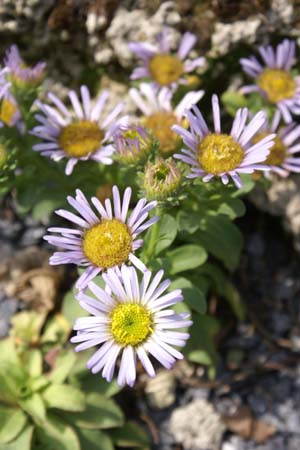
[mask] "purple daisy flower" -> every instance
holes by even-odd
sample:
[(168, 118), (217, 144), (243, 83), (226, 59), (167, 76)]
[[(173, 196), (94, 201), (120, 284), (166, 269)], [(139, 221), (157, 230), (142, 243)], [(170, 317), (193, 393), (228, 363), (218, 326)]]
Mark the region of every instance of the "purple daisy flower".
[(136, 237), (152, 225), (159, 219), (155, 216), (147, 220), (149, 212), (156, 206), (157, 202), (153, 201), (149, 203), (144, 198), (139, 201), (128, 218), (128, 213), (131, 196), (131, 187), (126, 188), (122, 202), (118, 188), (114, 186), (112, 191), (113, 195), (113, 210), (110, 199), (106, 199), (103, 205), (96, 196), (90, 199), (96, 210), (97, 215), (92, 209), (84, 194), (78, 189), (75, 198), (68, 196), (67, 201), (76, 211), (78, 215), (66, 210), (57, 210), (56, 214), (79, 226), (79, 229), (54, 227), (48, 229), (49, 232), (58, 233), (62, 236), (52, 235), (47, 235), (43, 238), (53, 245), (63, 248), (64, 252), (55, 252), (49, 261), (51, 265), (67, 264), (71, 263), (87, 267), (76, 283), (77, 289), (84, 289), (90, 281), (100, 272), (112, 267), (117, 267), (129, 261), (142, 271), (146, 270), (145, 265), (133, 253), (142, 246), (143, 241)]
[(189, 60), (186, 58), (196, 43), (196, 36), (190, 32), (186, 32), (182, 37), (177, 53), (172, 53), (168, 41), (168, 31), (166, 27), (157, 37), (157, 45), (152, 45), (145, 42), (133, 42), (129, 43), (129, 48), (136, 56), (142, 60), (142, 65), (136, 68), (131, 75), (131, 79), (138, 79), (148, 77), (152, 79), (157, 86), (170, 86), (175, 87), (179, 84), (185, 83), (184, 75), (193, 71), (198, 67), (204, 66), (205, 62), (205, 57), (199, 57), (193, 60)]
[(152, 140), (150, 135), (145, 128), (139, 125), (131, 125), (119, 129), (117, 133), (114, 136), (114, 144), (116, 151), (116, 155), (119, 160), (120, 161), (126, 164), (135, 166), (144, 163), (148, 157), (151, 151), (152, 147)]
[(28, 85), (35, 86), (39, 84), (44, 77), (44, 73), (46, 64), (42, 62), (37, 63), (34, 67), (28, 67), (24, 62), (20, 55), (17, 45), (13, 45), (6, 51), (6, 56), (4, 60), (5, 65), (9, 70), (11, 79), (19, 85)]
[(45, 142), (34, 145), (33, 149), (40, 152), (43, 156), (47, 156), (56, 161), (66, 158), (69, 160), (66, 165), (65, 174), (70, 175), (79, 160), (84, 161), (90, 159), (107, 165), (112, 164), (112, 160), (111, 156), (114, 151), (114, 147), (110, 143), (113, 135), (118, 130), (119, 126), (126, 125), (128, 117), (117, 119), (123, 108), (123, 103), (118, 104), (105, 118), (101, 117), (106, 102), (109, 95), (108, 91), (103, 91), (97, 98), (92, 106), (89, 90), (86, 86), (81, 86), (81, 90), (82, 105), (77, 95), (74, 91), (69, 91), (69, 97), (72, 105), (73, 111), (70, 112), (66, 107), (53, 93), (49, 93), (48, 97), (55, 107), (50, 106), (39, 101), (35, 102), (43, 114), (38, 114), (35, 116), (40, 125), (34, 127), (31, 133), (36, 136), (45, 141)]
[(255, 78), (256, 83), (242, 87), (241, 92), (245, 93), (254, 92), (259, 92), (270, 102), (278, 108), (285, 122), (289, 124), (292, 120), (291, 112), (299, 116), (300, 112), (300, 76), (294, 76), (291, 72), (291, 68), (294, 62), (295, 56), (295, 42), (285, 39), (282, 43), (277, 46), (275, 50), (270, 46), (266, 47), (259, 47), (259, 52), (263, 61), (263, 66), (253, 55), (249, 58), (242, 58), (240, 62), (244, 71), (249, 75)]
[(215, 177), (220, 177), (223, 183), (227, 185), (230, 176), (238, 188), (242, 187), (242, 182), (239, 174), (247, 174), (252, 173), (256, 170), (268, 170), (268, 166), (259, 164), (266, 160), (274, 141), (275, 134), (268, 135), (254, 145), (250, 144), (252, 138), (260, 129), (266, 121), (266, 114), (262, 111), (256, 114), (246, 127), (246, 123), (248, 116), (248, 109), (244, 108), (237, 111), (231, 130), (230, 134), (222, 134), (221, 127), (219, 101), (217, 95), (212, 95), (212, 104), (214, 128), (214, 132), (210, 131), (199, 109), (195, 105), (190, 111), (186, 111), (186, 116), (189, 122), (191, 128), (191, 132), (178, 125), (173, 126), (173, 130), (180, 135), (188, 149), (182, 148), (182, 154), (177, 154), (173, 156), (192, 166), (191, 171), (186, 177), (191, 178), (202, 177), (204, 182), (208, 182)]
[(276, 133), (273, 146), (270, 148), (270, 152), (265, 162), (269, 166), (270, 171), (266, 172), (267, 177), (270, 172), (276, 173), (280, 176), (287, 177), (291, 172), (300, 173), (300, 157), (295, 157), (294, 155), (300, 152), (300, 124), (292, 123), (284, 127), (279, 128), (280, 120), (280, 113), (275, 115), (270, 126), (267, 122), (264, 126), (262, 131), (253, 139), (253, 143), (259, 142), (263, 138), (269, 133)]
[(91, 297), (82, 292), (77, 295), (81, 307), (93, 315), (77, 319), (73, 328), (79, 333), (71, 339), (72, 343), (80, 343), (74, 350), (81, 351), (99, 345), (100, 347), (87, 362), (87, 367), (94, 374), (102, 372), (102, 376), (109, 382), (113, 379), (117, 357), (121, 356), (120, 366), (118, 376), (118, 383), (121, 387), (126, 384), (133, 386), (136, 379), (136, 360), (139, 359), (148, 375), (154, 377), (155, 371), (148, 355), (152, 356), (168, 369), (172, 368), (177, 359), (182, 359), (183, 355), (173, 347), (183, 347), (190, 334), (176, 330), (192, 325), (188, 313), (177, 314), (171, 309), (165, 309), (183, 300), (180, 288), (165, 294), (170, 284), (170, 280), (161, 281), (164, 273), (161, 269), (153, 278), (150, 271), (145, 272), (140, 284), (135, 268), (124, 266), (117, 272), (110, 269), (102, 275), (111, 293), (107, 293), (93, 282), (89, 283), (89, 288), (96, 298)]
[(152, 131), (153, 135), (160, 143), (160, 150), (162, 154), (168, 154), (172, 153), (180, 143), (178, 136), (172, 131), (171, 127), (176, 124), (184, 126), (184, 111), (200, 100), (204, 94), (204, 90), (192, 91), (186, 94), (176, 107), (173, 108), (171, 101), (172, 101), (173, 93), (169, 88), (165, 87), (158, 89), (148, 83), (141, 83), (139, 90), (134, 88), (130, 89), (129, 93), (131, 97), (144, 116), (142, 120), (143, 125)]

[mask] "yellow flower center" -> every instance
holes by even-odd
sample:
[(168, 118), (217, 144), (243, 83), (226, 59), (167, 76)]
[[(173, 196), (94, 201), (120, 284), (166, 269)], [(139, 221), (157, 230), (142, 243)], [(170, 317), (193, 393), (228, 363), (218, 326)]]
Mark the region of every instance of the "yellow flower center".
[(17, 111), (17, 108), (15, 104), (11, 101), (6, 98), (4, 98), (1, 105), (0, 112), (0, 121), (2, 121), (5, 125), (10, 126), (12, 123), (15, 115)]
[(59, 137), (59, 143), (62, 149), (69, 155), (73, 157), (78, 158), (83, 157), (98, 150), (100, 146), (104, 136), (103, 132), (96, 123), (86, 120), (81, 120), (81, 121), (67, 125), (62, 131)]
[(208, 173), (217, 175), (226, 172), (228, 172), (237, 168), (243, 160), (244, 156), (244, 152), (240, 145), (229, 135), (223, 134), (209, 134), (198, 144), (198, 160), (202, 168)]
[(276, 103), (284, 99), (290, 98), (294, 96), (296, 87), (296, 82), (292, 77), (290, 73), (284, 70), (276, 69), (266, 69), (259, 75), (258, 80), (258, 85), (266, 94), (270, 102)]
[[(270, 152), (264, 164), (276, 166), (279, 166), (283, 164), (287, 156), (287, 149), (282, 140), (277, 136), (273, 139), (274, 143), (272, 147), (271, 146)], [(267, 133), (261, 133), (259, 134), (253, 138), (253, 142), (254, 144), (260, 141), (269, 134)]]
[(83, 240), (83, 251), (87, 258), (95, 265), (105, 269), (120, 265), (128, 260), (128, 257), (132, 247), (132, 237), (127, 225), (121, 222), (117, 219), (108, 219), (110, 220), (105, 220), (86, 231)]
[[(144, 126), (152, 131), (154, 138), (160, 142), (160, 152), (167, 155), (174, 151), (181, 140), (179, 136), (171, 130), (171, 125), (178, 124), (178, 120), (173, 113), (165, 112), (158, 112), (146, 117), (143, 120)], [(179, 124), (183, 126), (183, 122)]]
[(177, 57), (172, 55), (166, 54), (157, 54), (150, 59), (149, 66), (149, 70), (152, 78), (159, 84), (163, 86), (166, 86), (174, 82), (177, 82), (183, 73), (183, 64), (181, 60)]
[(137, 346), (143, 343), (153, 332), (153, 322), (152, 313), (146, 309), (143, 305), (132, 303), (121, 303), (115, 307), (111, 313), (111, 332), (116, 342), (123, 346)]

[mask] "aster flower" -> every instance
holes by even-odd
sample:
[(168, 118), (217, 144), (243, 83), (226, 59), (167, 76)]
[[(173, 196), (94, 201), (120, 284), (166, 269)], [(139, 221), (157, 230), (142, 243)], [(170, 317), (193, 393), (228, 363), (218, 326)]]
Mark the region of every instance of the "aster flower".
[(131, 187), (126, 188), (122, 202), (117, 185), (112, 188), (113, 198), (113, 210), (110, 199), (105, 200), (104, 205), (95, 197), (90, 199), (96, 210), (96, 215), (81, 190), (76, 190), (76, 198), (68, 196), (67, 201), (76, 211), (78, 215), (66, 210), (57, 210), (56, 214), (79, 226), (79, 229), (54, 227), (47, 230), (61, 235), (47, 235), (43, 238), (51, 244), (63, 248), (63, 252), (55, 252), (48, 262), (53, 265), (67, 264), (71, 263), (87, 267), (76, 283), (77, 289), (84, 289), (90, 281), (100, 272), (112, 267), (117, 267), (129, 261), (142, 271), (146, 270), (145, 265), (133, 254), (144, 242), (136, 237), (157, 221), (158, 216), (147, 220), (149, 212), (157, 205), (155, 201), (147, 203), (146, 199), (140, 199), (128, 218), (128, 213), (131, 196)]
[(19, 86), (30, 86), (34, 87), (40, 84), (41, 81), (44, 77), (44, 73), (46, 64), (42, 62), (37, 63), (35, 66), (31, 67), (27, 66), (24, 62), (20, 55), (17, 45), (13, 45), (6, 51), (6, 56), (4, 60), (5, 65), (9, 70), (9, 76), (12, 82)]
[(124, 163), (128, 165), (133, 165), (136, 167), (137, 164), (142, 163), (147, 159), (153, 147), (153, 143), (150, 135), (145, 128), (139, 125), (131, 125), (123, 128), (120, 128), (114, 136), (114, 144), (116, 151), (116, 155), (119, 160)]
[(252, 173), (256, 170), (268, 170), (268, 166), (259, 164), (265, 161), (273, 144), (274, 134), (268, 135), (254, 145), (250, 144), (252, 138), (261, 128), (266, 120), (266, 116), (264, 112), (258, 112), (246, 127), (246, 123), (248, 116), (248, 109), (244, 108), (237, 111), (231, 130), (230, 134), (221, 133), (220, 111), (218, 98), (215, 94), (212, 97), (212, 104), (214, 127), (214, 132), (210, 131), (199, 109), (195, 105), (191, 110), (186, 112), (186, 116), (190, 124), (191, 132), (177, 125), (173, 126), (173, 130), (180, 135), (188, 149), (182, 149), (182, 154), (176, 154), (175, 157), (192, 166), (188, 178), (202, 177), (204, 182), (208, 182), (215, 177), (220, 177), (224, 184), (229, 183), (229, 177), (231, 177), (236, 186), (240, 188), (242, 184), (239, 174), (247, 174)]
[(183, 116), (183, 112), (201, 99), (204, 94), (204, 90), (196, 91), (192, 91), (186, 94), (174, 109), (171, 103), (173, 93), (170, 89), (165, 87), (158, 89), (148, 83), (141, 83), (139, 90), (135, 88), (129, 89), (129, 94), (137, 106), (143, 114), (142, 121), (143, 125), (152, 131), (153, 135), (160, 143), (160, 150), (162, 154), (169, 154), (176, 149), (180, 141), (177, 135), (172, 131), (171, 126), (177, 124), (184, 125)]
[(243, 93), (258, 92), (262, 94), (267, 100), (278, 108), (285, 122), (289, 124), (292, 120), (291, 112), (299, 116), (300, 113), (300, 76), (294, 76), (291, 72), (291, 68), (294, 62), (295, 56), (295, 42), (286, 39), (274, 49), (270, 46), (266, 47), (259, 47), (259, 52), (264, 64), (262, 65), (253, 55), (249, 58), (242, 58), (240, 62), (244, 71), (249, 75), (255, 78), (255, 84), (244, 86), (241, 90)]
[[(255, 136), (253, 143), (259, 142), (262, 139), (269, 133), (276, 133), (273, 146), (270, 149), (270, 153), (265, 162), (269, 167), (271, 172), (277, 173), (279, 176), (286, 177), (292, 172), (300, 173), (300, 157), (294, 156), (295, 154), (300, 153), (300, 124), (292, 123), (284, 127), (279, 127), (280, 121), (280, 114), (275, 114), (271, 124), (266, 123), (264, 126), (262, 131)], [(266, 172), (267, 176), (270, 172)]]
[(193, 71), (198, 67), (204, 66), (205, 62), (205, 57), (199, 57), (193, 60), (189, 60), (186, 58), (196, 43), (196, 36), (188, 31), (182, 36), (177, 53), (172, 53), (168, 41), (168, 31), (166, 27), (157, 37), (157, 42), (155, 46), (144, 42), (133, 42), (129, 43), (129, 48), (136, 56), (142, 60), (142, 65), (134, 70), (130, 79), (138, 79), (148, 77), (152, 79), (157, 86), (170, 86), (175, 87), (180, 83), (185, 83), (184, 75)]
[(121, 119), (117, 119), (123, 108), (123, 103), (118, 104), (106, 117), (102, 117), (103, 110), (109, 94), (107, 91), (102, 92), (97, 98), (94, 105), (91, 104), (90, 94), (87, 86), (81, 86), (81, 90), (82, 105), (77, 95), (74, 91), (69, 91), (69, 96), (73, 110), (70, 112), (66, 107), (53, 93), (49, 93), (48, 97), (55, 107), (50, 106), (39, 101), (35, 102), (43, 114), (38, 114), (34, 117), (41, 124), (32, 129), (32, 134), (45, 141), (45, 142), (34, 145), (33, 149), (40, 152), (43, 156), (47, 156), (56, 161), (66, 158), (69, 160), (66, 165), (65, 174), (70, 175), (79, 160), (85, 161), (89, 159), (105, 164), (112, 164), (111, 156), (115, 148), (110, 143), (113, 135), (117, 130), (119, 126), (127, 124), (127, 116)]
[(102, 375), (108, 382), (112, 380), (118, 355), (122, 356), (118, 376), (118, 383), (121, 387), (126, 384), (133, 386), (136, 379), (136, 360), (139, 359), (148, 375), (154, 377), (155, 371), (148, 355), (154, 356), (166, 369), (171, 369), (177, 359), (182, 359), (183, 355), (173, 347), (183, 347), (190, 335), (176, 330), (190, 326), (192, 322), (188, 320), (189, 314), (177, 314), (171, 309), (165, 309), (183, 300), (180, 289), (165, 293), (170, 284), (169, 280), (161, 281), (164, 273), (162, 269), (152, 278), (152, 274), (148, 271), (144, 273), (141, 283), (139, 283), (136, 270), (132, 267), (123, 266), (119, 272), (110, 269), (102, 275), (111, 293), (110, 295), (94, 283), (89, 283), (89, 288), (96, 298), (91, 297), (82, 292), (76, 296), (82, 307), (93, 316), (76, 319), (74, 328), (79, 334), (71, 339), (72, 343), (80, 343), (74, 350), (81, 351), (99, 345), (100, 347), (87, 362), (87, 367), (95, 374), (102, 371)]

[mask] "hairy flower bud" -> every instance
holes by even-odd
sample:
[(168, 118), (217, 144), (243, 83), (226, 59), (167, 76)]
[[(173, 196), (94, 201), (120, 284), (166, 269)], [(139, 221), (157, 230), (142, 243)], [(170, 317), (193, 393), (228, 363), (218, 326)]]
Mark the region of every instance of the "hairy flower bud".
[(175, 199), (182, 184), (182, 175), (176, 163), (172, 160), (165, 160), (161, 158), (157, 158), (155, 163), (149, 163), (145, 170), (143, 184), (144, 190), (147, 198), (151, 199), (155, 199), (159, 201), (163, 201)]

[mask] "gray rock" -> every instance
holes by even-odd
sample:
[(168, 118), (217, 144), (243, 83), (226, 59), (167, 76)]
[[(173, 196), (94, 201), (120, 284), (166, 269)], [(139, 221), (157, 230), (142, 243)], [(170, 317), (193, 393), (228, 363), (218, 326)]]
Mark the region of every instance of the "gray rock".
[(20, 247), (25, 247), (37, 244), (42, 238), (46, 233), (45, 228), (43, 227), (34, 227), (32, 228), (28, 228), (24, 233), (21, 238), (19, 242)]
[(8, 333), (8, 332), (10, 325), (10, 320), (14, 313), (17, 311), (18, 307), (18, 300), (14, 298), (8, 298), (10, 299), (5, 299), (0, 302), (0, 338), (1, 338), (5, 337)]

